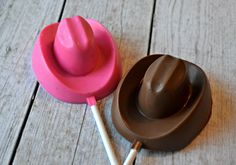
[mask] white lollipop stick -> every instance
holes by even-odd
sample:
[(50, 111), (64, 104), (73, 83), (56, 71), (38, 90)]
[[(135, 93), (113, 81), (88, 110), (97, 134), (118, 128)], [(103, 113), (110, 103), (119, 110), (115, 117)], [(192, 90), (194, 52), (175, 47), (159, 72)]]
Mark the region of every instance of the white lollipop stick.
[(132, 165), (134, 160), (136, 157), (138, 153), (141, 148), (142, 143), (138, 141), (135, 141), (137, 142), (133, 143), (132, 147), (124, 163), (122, 164), (125, 165)]
[(131, 149), (123, 165), (132, 165), (135, 158), (136, 158), (138, 151), (135, 149)]
[(95, 97), (89, 97), (88, 99), (87, 97), (87, 102), (90, 107), (92, 111), (100, 134), (104, 145), (109, 159), (111, 164), (114, 165), (118, 165), (120, 164), (116, 156), (112, 146), (108, 135), (103, 122), (99, 111), (96, 105), (96, 101)]

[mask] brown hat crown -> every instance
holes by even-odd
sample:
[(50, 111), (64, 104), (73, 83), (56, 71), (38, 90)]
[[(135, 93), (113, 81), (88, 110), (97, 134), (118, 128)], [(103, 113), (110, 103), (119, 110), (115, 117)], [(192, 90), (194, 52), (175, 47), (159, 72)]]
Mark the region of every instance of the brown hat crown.
[(167, 117), (175, 113), (181, 109), (187, 101), (188, 97), (190, 94), (190, 88), (187, 71), (185, 64), (183, 60), (175, 58), (171, 56), (162, 56), (152, 63), (147, 70), (144, 77), (138, 97), (138, 105), (140, 112), (149, 118), (162, 118)]

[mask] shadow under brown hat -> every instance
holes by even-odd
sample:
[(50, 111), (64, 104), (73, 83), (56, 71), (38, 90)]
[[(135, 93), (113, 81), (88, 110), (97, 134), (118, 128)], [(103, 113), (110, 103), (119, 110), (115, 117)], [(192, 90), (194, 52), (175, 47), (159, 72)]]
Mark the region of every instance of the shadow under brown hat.
[(112, 108), (112, 117), (114, 124), (117, 129), (124, 137), (130, 141), (139, 141), (142, 143), (142, 147), (153, 150), (168, 151), (178, 150), (186, 146), (195, 138), (208, 122), (211, 114), (212, 101), (210, 88), (208, 80), (203, 70), (194, 64), (168, 55), (152, 55), (144, 58), (137, 62), (122, 80), (117, 88)]

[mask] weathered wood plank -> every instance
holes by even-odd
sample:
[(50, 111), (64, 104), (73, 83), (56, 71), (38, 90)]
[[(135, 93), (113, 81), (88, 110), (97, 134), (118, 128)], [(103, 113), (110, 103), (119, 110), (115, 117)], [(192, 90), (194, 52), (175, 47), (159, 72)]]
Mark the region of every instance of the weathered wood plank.
[(45, 91), (40, 88), (36, 98), (31, 112), (26, 126), (18, 149), (14, 160), (14, 164), (71, 164), (73, 160), (74, 152), (76, 148), (77, 140), (80, 135), (80, 127), (82, 126), (83, 118), (85, 110), (85, 105), (80, 106), (69, 104), (62, 103), (56, 100), (52, 97), (48, 95)]
[[(47, 94), (40, 88), (35, 100), (36, 100), (33, 106), (14, 161), (15, 164), (75, 164), (110, 164), (90, 110), (83, 105), (71, 105), (57, 101)], [(111, 31), (114, 36), (119, 48), (122, 60), (123, 69), (124, 73), (139, 59), (147, 54), (150, 26), (152, 11), (153, 1), (137, 1), (133, 0), (127, 1), (122, 0), (118, 1), (110, 1), (106, 0), (98, 1), (82, 1), (68, 0), (66, 3), (63, 17), (68, 17), (76, 15), (80, 15), (98, 20), (102, 23)], [(129, 150), (129, 143), (120, 136), (114, 128), (111, 119), (110, 113), (112, 97), (111, 95), (99, 103), (100, 110), (103, 108), (102, 115), (105, 119), (106, 124), (117, 151), (123, 161)]]
[(179, 152), (171, 153), (150, 152), (143, 150), (139, 153), (136, 164), (183, 164), (189, 165), (190, 164), (236, 164), (236, 138), (236, 119), (236, 75), (236, 57), (235, 59), (236, 46), (235, 42), (236, 36), (236, 1), (232, 0), (223, 1), (219, 0), (205, 0), (207, 1), (183, 0), (179, 1), (175, 0), (157, 0), (152, 39), (151, 50), (152, 53), (162, 53), (171, 54), (188, 60), (196, 63), (205, 70), (209, 78), (211, 86), (213, 98), (213, 112), (210, 121), (206, 127), (196, 139), (187, 147)]
[(58, 2), (44, 0), (40, 1), (34, 0), (35, 1), (17, 0), (2, 0), (0, 3), (0, 108), (0, 164), (8, 164), (10, 160), (24, 119), (36, 84), (31, 68), (31, 54), (33, 45), (39, 30), (46, 24), (53, 21), (57, 21), (62, 6), (63, 0), (57, 1)]

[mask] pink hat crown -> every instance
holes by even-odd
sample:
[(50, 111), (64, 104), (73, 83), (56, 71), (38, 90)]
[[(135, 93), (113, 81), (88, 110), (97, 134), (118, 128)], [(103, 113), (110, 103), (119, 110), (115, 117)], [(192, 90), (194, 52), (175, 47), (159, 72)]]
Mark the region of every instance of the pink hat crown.
[(61, 21), (58, 27), (54, 43), (54, 49), (55, 57), (56, 57), (59, 64), (64, 70), (73, 75), (78, 76), (86, 75), (88, 73), (95, 67), (95, 62), (99, 55), (99, 51), (96, 51), (96, 46), (94, 40), (94, 35), (92, 29), (85, 19), (79, 16), (75, 16), (77, 17), (67, 18)]

